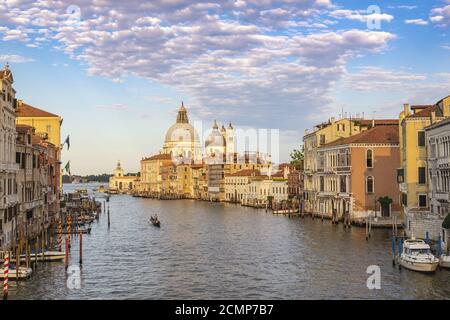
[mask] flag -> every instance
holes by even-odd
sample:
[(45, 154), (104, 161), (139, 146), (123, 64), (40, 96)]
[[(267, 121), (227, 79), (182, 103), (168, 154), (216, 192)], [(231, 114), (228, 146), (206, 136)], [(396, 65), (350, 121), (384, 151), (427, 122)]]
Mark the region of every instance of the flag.
[(70, 161), (68, 161), (64, 168), (65, 171), (69, 173), (69, 175), (71, 175), (70, 168)]
[(69, 134), (63, 144), (63, 147), (67, 142), (68, 151), (70, 148), (70, 136)]

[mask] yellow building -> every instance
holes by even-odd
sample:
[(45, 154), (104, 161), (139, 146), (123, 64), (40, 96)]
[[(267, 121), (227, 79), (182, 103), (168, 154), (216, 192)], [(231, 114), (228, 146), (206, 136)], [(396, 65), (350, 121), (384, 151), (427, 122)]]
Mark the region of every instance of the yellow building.
[(112, 193), (116, 192), (119, 193), (125, 193), (134, 191), (139, 181), (139, 177), (135, 175), (125, 175), (120, 163), (120, 161), (118, 161), (117, 165), (114, 171), (114, 175), (109, 179), (109, 191)]
[(430, 211), (430, 200), (428, 194), (428, 179), (426, 137), (425, 128), (433, 123), (438, 122), (450, 116), (450, 96), (449, 96), (432, 105), (415, 105), (410, 107), (408, 104), (404, 104), (404, 109), (399, 116), (400, 163), (400, 168), (398, 171), (398, 178), (402, 207), (402, 211), (405, 221), (405, 230), (408, 236), (413, 235), (424, 238), (426, 237), (427, 227), (427, 217)]
[(62, 117), (26, 104), (22, 100), (18, 100), (17, 104), (16, 123), (19, 124), (28, 125), (35, 128), (37, 135), (47, 135), (49, 141), (57, 147), (61, 146), (61, 126), (63, 121)]
[(318, 149), (319, 147), (337, 140), (355, 135), (376, 125), (398, 125), (397, 120), (385, 119), (381, 119), (371, 120), (357, 117), (355, 118), (344, 118), (337, 120), (334, 118), (329, 119), (328, 121), (315, 126), (314, 131), (310, 133), (306, 130), (303, 138), (304, 146), (304, 166), (305, 212), (314, 213), (320, 213), (320, 202), (317, 196), (319, 191), (320, 178), (323, 174), (319, 164)]
[(161, 153), (141, 160), (141, 178), (139, 186), (139, 192), (146, 193), (156, 194), (160, 194), (163, 190), (163, 181), (168, 181), (169, 173), (169, 166), (173, 166), (172, 157), (170, 154)]

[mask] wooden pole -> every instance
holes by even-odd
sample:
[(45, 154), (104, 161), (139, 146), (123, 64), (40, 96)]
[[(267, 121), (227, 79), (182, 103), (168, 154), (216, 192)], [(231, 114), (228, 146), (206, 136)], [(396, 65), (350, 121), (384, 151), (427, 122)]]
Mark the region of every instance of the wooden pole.
[(59, 219), (58, 226), (58, 251), (61, 252), (62, 250), (62, 226), (61, 219)]
[(18, 282), (19, 278), (20, 259), (19, 252), (19, 246), (17, 246), (16, 249), (15, 253), (16, 257), (16, 282)]
[(41, 246), (42, 254), (42, 260), (40, 261), (44, 262), (45, 256), (45, 232), (43, 229), (43, 232), (41, 233), (43, 233)]
[(108, 206), (108, 230), (110, 227), (110, 211)]
[(68, 257), (69, 252), (68, 235), (66, 235), (65, 248), (65, 267), (66, 271), (68, 268), (68, 263), (69, 255)]
[(68, 248), (70, 251), (71, 245), (71, 224), (72, 220), (70, 215), (68, 219), (67, 231), (67, 235), (66, 239), (68, 242)]
[(39, 248), (38, 249), (39, 243), (39, 236), (37, 236), (35, 240), (35, 268), (37, 268), (38, 250)]
[(84, 233), (80, 232), (79, 247), (79, 264), (82, 265), (82, 250), (83, 252), (82, 244), (83, 234)]

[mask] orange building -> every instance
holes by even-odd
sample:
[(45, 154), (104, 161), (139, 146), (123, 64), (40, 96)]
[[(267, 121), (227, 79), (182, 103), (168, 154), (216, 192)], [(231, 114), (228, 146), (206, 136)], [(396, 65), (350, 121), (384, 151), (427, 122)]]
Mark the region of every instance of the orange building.
[[(400, 209), (399, 202), (399, 193), (397, 184), (396, 175), (399, 158), (399, 140), (398, 127), (393, 125), (379, 125), (353, 136), (339, 139), (323, 146), (318, 149), (318, 163), (319, 185), (318, 195), (320, 214), (331, 218), (334, 210), (338, 218), (343, 218), (345, 213), (349, 213), (352, 220), (361, 220), (368, 216), (389, 216), (393, 213), (398, 213)], [(385, 201), (378, 201), (386, 196)]]

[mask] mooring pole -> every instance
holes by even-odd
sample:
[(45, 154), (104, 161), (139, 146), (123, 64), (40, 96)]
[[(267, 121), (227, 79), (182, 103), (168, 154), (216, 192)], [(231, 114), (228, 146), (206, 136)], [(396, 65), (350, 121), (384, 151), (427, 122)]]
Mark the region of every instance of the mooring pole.
[(4, 258), (4, 276), (3, 274), (4, 279), (3, 292), (3, 300), (7, 300), (8, 294), (8, 281), (9, 263), (9, 254), (10, 253), (6, 252)]

